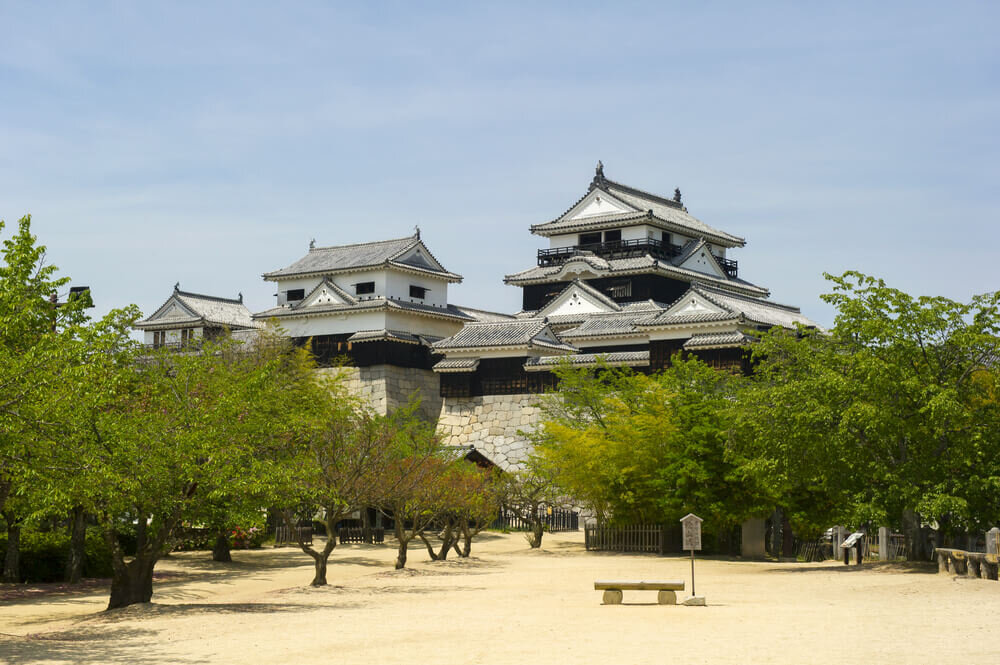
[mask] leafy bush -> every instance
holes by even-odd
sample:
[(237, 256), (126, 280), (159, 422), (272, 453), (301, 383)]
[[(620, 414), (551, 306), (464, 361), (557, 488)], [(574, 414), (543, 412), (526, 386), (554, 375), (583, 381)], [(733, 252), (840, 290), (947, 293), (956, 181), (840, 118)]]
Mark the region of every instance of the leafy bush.
[[(21, 532), (20, 543), (20, 559), (19, 563), (20, 581), (33, 583), (62, 581), (69, 556), (70, 542), (69, 535), (64, 531), (38, 531), (26, 529)], [(100, 532), (89, 528), (86, 534), (83, 577), (109, 577), (112, 573), (111, 553)], [(0, 552), (6, 552), (7, 539), (5, 535), (0, 538)]]
[(237, 527), (231, 531), (231, 547), (234, 549), (252, 549), (260, 548), (265, 538), (265, 532), (262, 528), (256, 527), (245, 528), (243, 527)]
[(182, 529), (174, 547), (172, 551), (187, 551), (212, 550), (215, 540), (216, 534), (213, 529), (198, 527), (187, 527)]

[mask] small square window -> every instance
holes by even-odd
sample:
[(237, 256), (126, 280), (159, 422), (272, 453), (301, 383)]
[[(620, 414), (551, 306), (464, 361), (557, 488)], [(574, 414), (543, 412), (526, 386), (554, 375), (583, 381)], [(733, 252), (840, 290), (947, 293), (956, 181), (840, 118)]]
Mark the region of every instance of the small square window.
[(609, 230), (604, 232), (604, 242), (617, 242), (621, 241), (622, 231), (619, 229), (615, 230)]
[(580, 245), (600, 244), (602, 237), (600, 231), (595, 233), (590, 233), (580, 234), (579, 239)]
[(427, 288), (414, 285), (409, 285), (409, 296), (412, 298), (424, 299), (428, 290)]
[(355, 284), (355, 288), (356, 294), (360, 295), (365, 294), (373, 294), (375, 291), (375, 284), (372, 280), (372, 282), (364, 282)]
[(304, 289), (293, 289), (287, 291), (287, 301), (298, 301), (303, 299), (305, 294)]

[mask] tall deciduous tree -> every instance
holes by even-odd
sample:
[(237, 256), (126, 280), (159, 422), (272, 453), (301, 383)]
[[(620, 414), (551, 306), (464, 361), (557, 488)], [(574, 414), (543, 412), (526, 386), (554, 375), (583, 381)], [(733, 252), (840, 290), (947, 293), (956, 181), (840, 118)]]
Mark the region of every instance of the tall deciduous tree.
[[(283, 518), (294, 534), (301, 549), (313, 559), (315, 568), (312, 586), (326, 586), (328, 561), (336, 545), (336, 524), (354, 512), (377, 501), (380, 490), (378, 480), (395, 457), (399, 445), (400, 423), (405, 421), (406, 409), (391, 417), (379, 416), (368, 406), (347, 393), (338, 379), (318, 380), (311, 391), (309, 403), (300, 407), (310, 409), (307, 428), (303, 435), (297, 463), (287, 468), (286, 486), (292, 489), (283, 498), (284, 504), (296, 507), (283, 510)], [(303, 510), (310, 515), (320, 514), (326, 527), (327, 539), (319, 550), (303, 540), (301, 531), (295, 528)]]
[(745, 474), (745, 461), (726, 447), (731, 422), (730, 405), (742, 378), (710, 368), (700, 361), (676, 357), (670, 367), (655, 375), (635, 374), (626, 369), (603, 368), (595, 372), (561, 367), (559, 391), (543, 403), (545, 419), (536, 436), (537, 468), (548, 469), (557, 484), (569, 495), (595, 512), (599, 519), (626, 522), (673, 522), (688, 512), (697, 512), (715, 525), (734, 524), (762, 509), (759, 487)]
[[(108, 363), (103, 392), (108, 401), (91, 412), (93, 434), (77, 479), (97, 489), (91, 500), (112, 552), (114, 572), (109, 609), (152, 599), (152, 574), (157, 561), (171, 549), (178, 529), (184, 522), (198, 522), (207, 515), (204, 500), (227, 500), (238, 495), (267, 496), (264, 484), (270, 482), (267, 451), (291, 444), (297, 422), (289, 405), (302, 388), (312, 383), (305, 355), (264, 339), (251, 349), (229, 341), (204, 345), (200, 352), (145, 352), (126, 360), (106, 353), (92, 360)], [(128, 560), (118, 541), (120, 531), (135, 529), (137, 540), (136, 555)]]
[(996, 434), (997, 404), (989, 389), (996, 383), (996, 358), (1000, 356), (1000, 292), (987, 293), (962, 304), (942, 297), (913, 297), (863, 273), (849, 272), (831, 279), (834, 291), (823, 298), (838, 309), (834, 328), (826, 334), (787, 335), (776, 331), (764, 337), (754, 351), (759, 364), (753, 384), (744, 395), (733, 439), (790, 510), (792, 521), (815, 527), (837, 520), (858, 524), (890, 524), (907, 529), (911, 555), (921, 557), (925, 543), (920, 536), (921, 523), (938, 523), (945, 538), (954, 532), (983, 527), (1000, 518), (995, 502), (985, 498), (1000, 491), (1000, 443)]
[[(39, 447), (47, 433), (59, 426), (51, 414), (65, 394), (62, 372), (80, 359), (72, 357), (76, 349), (72, 342), (85, 318), (84, 309), (89, 303), (89, 294), (69, 302), (57, 303), (60, 290), (68, 284), (70, 278), (57, 276), (57, 268), (46, 263), (46, 251), (31, 232), (30, 215), (19, 220), (17, 231), (3, 242), (0, 258), (0, 509), (6, 518), (9, 532), (4, 579), (17, 580), (18, 532), (23, 521), (47, 506), (46, 496), (38, 493)], [(19, 498), (9, 504), (7, 500), (13, 494)], [(0, 220), (0, 233), (5, 224)]]

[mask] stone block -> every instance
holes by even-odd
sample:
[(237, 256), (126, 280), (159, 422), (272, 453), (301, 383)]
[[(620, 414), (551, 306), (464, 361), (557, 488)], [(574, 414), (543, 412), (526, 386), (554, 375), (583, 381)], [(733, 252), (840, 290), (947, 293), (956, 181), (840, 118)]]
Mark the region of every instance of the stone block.
[(761, 518), (747, 520), (742, 524), (741, 551), (741, 556), (748, 558), (763, 558), (766, 552), (765, 545), (765, 520)]

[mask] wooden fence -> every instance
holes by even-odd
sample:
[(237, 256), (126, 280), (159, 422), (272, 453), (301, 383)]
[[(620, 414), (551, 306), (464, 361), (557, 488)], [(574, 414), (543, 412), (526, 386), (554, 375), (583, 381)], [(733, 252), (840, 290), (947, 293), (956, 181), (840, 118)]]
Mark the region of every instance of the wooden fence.
[[(275, 546), (290, 545), (297, 545), (298, 541), (296, 533), (290, 530), (288, 526), (278, 525), (275, 531)], [(313, 530), (311, 526), (294, 527), (300, 534), (303, 542), (311, 544), (313, 541)]]
[[(552, 509), (551, 514), (544, 506), (539, 512), (539, 516), (546, 530), (550, 532), (569, 531), (579, 531), (579, 514), (570, 510)], [(497, 518), (489, 525), (491, 529), (515, 531), (531, 531), (531, 521), (523, 519), (519, 514), (506, 508), (502, 508)]]
[(385, 534), (385, 529), (382, 527), (349, 527), (338, 529), (337, 538), (341, 544), (352, 543), (380, 544), (384, 542)]
[(617, 526), (595, 525), (585, 525), (585, 546), (588, 551), (644, 552), (659, 554), (664, 554), (680, 552), (679, 529), (671, 529), (662, 525), (649, 524), (645, 525), (627, 525)]

